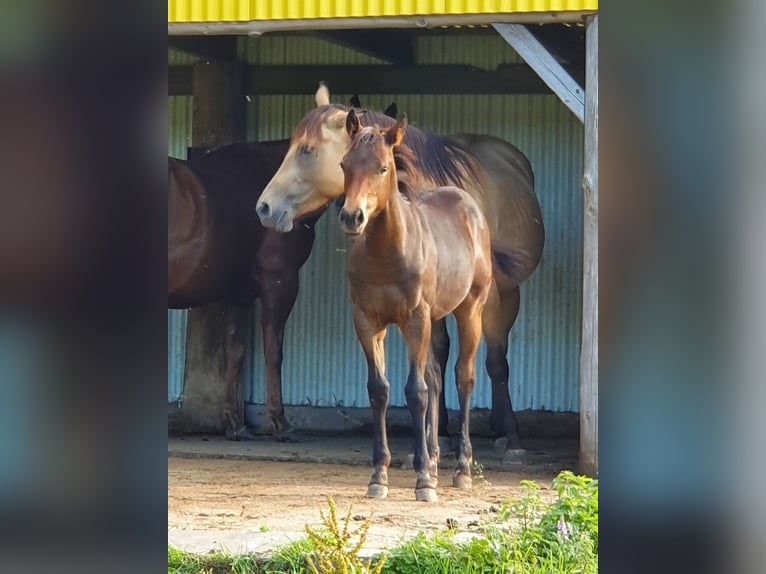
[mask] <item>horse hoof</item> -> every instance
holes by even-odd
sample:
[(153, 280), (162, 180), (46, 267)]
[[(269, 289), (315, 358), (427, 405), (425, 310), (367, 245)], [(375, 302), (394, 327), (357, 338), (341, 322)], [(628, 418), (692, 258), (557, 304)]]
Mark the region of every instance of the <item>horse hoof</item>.
[(283, 443), (296, 443), (300, 442), (299, 438), (296, 435), (292, 430), (276, 433), (274, 436), (276, 442)]
[(496, 453), (504, 453), (506, 449), (508, 441), (507, 442), (507, 437), (503, 436), (496, 439), (493, 443), (493, 447)]
[(241, 441), (254, 440), (255, 436), (250, 429), (244, 426), (237, 430), (232, 430), (230, 429), (226, 431), (226, 439), (233, 441)]
[(411, 454), (407, 454), (403, 462), (402, 461), (401, 469), (406, 470), (410, 470), (414, 468), (414, 454), (410, 453)]
[(419, 489), (416, 489), (415, 493), (416, 497), (416, 501), (423, 502), (437, 502), (438, 498), (435, 489), (431, 488), (423, 488)]
[(508, 462), (524, 460), (527, 456), (527, 450), (519, 448), (517, 449), (509, 449), (504, 452), (503, 460)]
[(518, 468), (523, 466), (528, 454), (526, 450), (522, 449), (510, 449), (505, 452), (502, 464), (504, 468)]
[(461, 474), (457, 474), (453, 476), (452, 483), (454, 487), (463, 490), (470, 490), (472, 487), (472, 477)]
[(384, 485), (376, 484), (369, 484), (368, 487), (366, 496), (370, 498), (375, 498), (382, 499), (387, 497), (388, 491), (388, 487)]

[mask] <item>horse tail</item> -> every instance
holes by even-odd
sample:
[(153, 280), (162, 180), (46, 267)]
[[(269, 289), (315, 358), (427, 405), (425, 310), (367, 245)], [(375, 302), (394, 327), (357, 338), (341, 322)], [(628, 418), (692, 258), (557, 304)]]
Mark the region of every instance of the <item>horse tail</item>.
[(493, 267), (514, 281), (515, 283), (520, 284), (528, 274), (527, 255), (522, 251), (511, 249), (495, 241), (491, 241), (491, 252)]

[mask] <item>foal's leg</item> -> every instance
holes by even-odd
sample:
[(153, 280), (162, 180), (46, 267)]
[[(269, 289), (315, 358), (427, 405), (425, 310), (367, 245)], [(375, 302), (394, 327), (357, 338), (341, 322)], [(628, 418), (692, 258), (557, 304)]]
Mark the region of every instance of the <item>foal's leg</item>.
[(426, 417), (426, 437), (430, 464), (429, 471), (434, 477), (438, 476), (438, 465), (440, 458), (439, 434), (438, 430), (440, 426), (440, 411), (439, 404), (443, 391), (443, 381), (441, 373), (439, 371), (440, 367), (433, 352), (433, 347), (430, 349), (426, 365), (425, 379), (428, 390), (428, 399)]
[(261, 318), (263, 338), (263, 347), (266, 373), (267, 407), (275, 438), (278, 442), (292, 442), (296, 441), (284, 412), (282, 388), (283, 341), (285, 325), (296, 300), (299, 286), (297, 274), (293, 277), (281, 275), (277, 278), (261, 279)]
[(498, 435), (506, 440), (506, 454), (512, 456), (520, 452), (521, 447), (519, 439), (517, 422), (511, 404), (509, 384), (509, 366), (507, 358), (509, 332), (517, 317), (520, 303), (520, 293), (518, 287), (498, 291), (497, 285), (493, 284), (489, 299), (483, 314), (483, 331), (487, 347), (486, 368), (492, 382), (492, 409), (490, 417), (491, 428)]
[(444, 391), (444, 383), (446, 379), (446, 370), (449, 354), (449, 349), (450, 341), (446, 324), (446, 318), (432, 322), (432, 334), (431, 336), (433, 357), (438, 367), (438, 374), (440, 378), (439, 384), (438, 436), (448, 436), (448, 416)]
[(459, 354), (455, 369), (460, 407), (460, 420), (459, 439), (457, 451), (457, 462), (452, 486), (465, 489), (471, 488), (472, 482), (471, 476), (472, 450), (469, 427), (470, 413), (470, 399), (475, 383), (475, 356), (480, 342), (482, 326), (481, 312), (482, 308), (482, 301), (472, 298), (462, 303), (454, 312), (457, 323), (459, 339)]
[(385, 371), (384, 341), (386, 334), (385, 326), (381, 326), (372, 321), (362, 313), (355, 310), (353, 318), (357, 336), (366, 358), (368, 373), (367, 387), (372, 413), (374, 434), (373, 451), (373, 472), (368, 486), (367, 497), (384, 498), (388, 495), (388, 480), (387, 471), (390, 464), (390, 451), (387, 443), (386, 420), (386, 413), (389, 400), (389, 390), (390, 386), (384, 375)]
[(429, 394), (433, 395), (433, 388), (429, 389), (424, 375), (429, 351), (431, 328), (430, 311), (422, 304), (413, 314), (409, 321), (400, 327), (407, 346), (410, 369), (405, 389), (406, 402), (412, 418), (415, 443), (413, 463), (417, 476), (415, 493), (417, 501), (437, 501), (436, 493), (437, 479), (430, 471), (431, 465), (426, 438), (426, 413)]

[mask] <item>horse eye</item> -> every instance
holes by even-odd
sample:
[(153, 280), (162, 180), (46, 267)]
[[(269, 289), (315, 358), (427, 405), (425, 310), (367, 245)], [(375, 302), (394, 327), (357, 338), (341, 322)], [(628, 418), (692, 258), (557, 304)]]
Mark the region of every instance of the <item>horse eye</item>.
[(313, 149), (309, 146), (305, 145), (301, 145), (299, 148), (299, 153), (303, 155), (310, 155), (313, 153)]
[(383, 175), (387, 173), (388, 169), (386, 166), (385, 166), (381, 168), (380, 174)]

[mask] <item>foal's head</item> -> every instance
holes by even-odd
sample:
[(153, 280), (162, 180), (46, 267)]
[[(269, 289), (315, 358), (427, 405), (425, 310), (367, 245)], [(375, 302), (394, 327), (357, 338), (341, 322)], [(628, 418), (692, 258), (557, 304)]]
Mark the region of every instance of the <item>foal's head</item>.
[(394, 147), (400, 144), (407, 127), (407, 121), (405, 117), (394, 126), (384, 131), (377, 126), (363, 127), (353, 109), (347, 114), (346, 129), (351, 139), (351, 144), (341, 163), (344, 175), (345, 202), (339, 214), (342, 230), (348, 235), (358, 235), (362, 233), (370, 220), (384, 209), (391, 193), (398, 193), (395, 172)]

